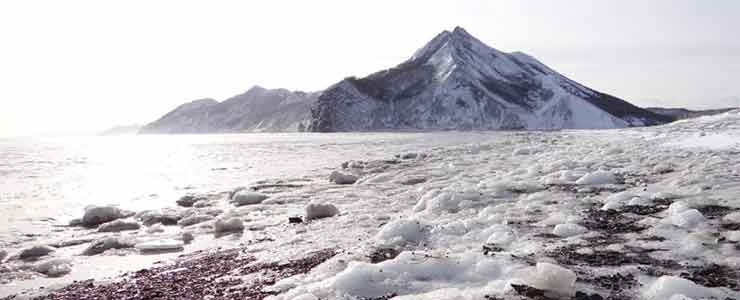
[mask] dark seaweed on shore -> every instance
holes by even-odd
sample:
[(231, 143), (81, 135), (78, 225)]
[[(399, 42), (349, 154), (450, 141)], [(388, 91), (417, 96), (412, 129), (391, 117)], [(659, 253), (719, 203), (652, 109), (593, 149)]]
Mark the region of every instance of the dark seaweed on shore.
[[(180, 260), (173, 264), (134, 272), (119, 281), (98, 284), (92, 280), (77, 282), (47, 295), (32, 298), (36, 300), (81, 300), (104, 299), (137, 300), (172, 299), (184, 300), (191, 299), (247, 299), (260, 300), (277, 292), (263, 291), (264, 287), (269, 286), (282, 279), (299, 274), (306, 273), (337, 254), (334, 249), (327, 249), (308, 254), (305, 258), (293, 260), (286, 263), (257, 263), (256, 258), (244, 254), (244, 249), (233, 249), (211, 253), (197, 255), (191, 258)], [(251, 275), (249, 280), (240, 279), (245, 275)], [(0, 300), (15, 299), (15, 295)]]

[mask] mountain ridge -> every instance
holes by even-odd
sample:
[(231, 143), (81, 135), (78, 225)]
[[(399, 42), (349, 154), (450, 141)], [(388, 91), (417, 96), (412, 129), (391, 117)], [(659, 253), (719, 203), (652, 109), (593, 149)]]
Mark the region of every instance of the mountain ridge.
[(674, 120), (670, 117), (645, 110), (616, 97), (594, 90), (564, 76), (531, 56), (521, 52), (502, 52), (487, 45), (459, 26), (450, 31), (442, 31), (401, 64), (363, 77), (350, 76), (320, 92), (291, 91), (286, 89), (267, 89), (256, 85), (245, 92), (220, 102), (212, 99), (200, 99), (183, 104), (141, 129), (140, 133), (211, 133), (273, 131), (307, 131), (322, 132), (345, 131), (433, 130), (559, 129), (601, 129), (663, 124)]
[(666, 117), (644, 110), (618, 98), (588, 88), (560, 74), (528, 55), (519, 52), (505, 53), (488, 46), (459, 26), (452, 31), (444, 31), (414, 53), (411, 58), (395, 67), (374, 73), (363, 78), (349, 77), (325, 90), (312, 110), (310, 131), (362, 131), (404, 129), (529, 129), (594, 128), (616, 128), (659, 124), (671, 121)]

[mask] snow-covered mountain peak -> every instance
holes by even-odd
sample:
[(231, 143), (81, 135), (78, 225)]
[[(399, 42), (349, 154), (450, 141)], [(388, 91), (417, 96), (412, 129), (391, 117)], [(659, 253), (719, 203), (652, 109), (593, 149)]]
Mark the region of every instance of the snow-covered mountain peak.
[(567, 78), (530, 56), (520, 52), (506, 53), (490, 47), (470, 34), (464, 28), (458, 27), (450, 31), (443, 31), (416, 52), (409, 60), (393, 68), (378, 72), (363, 78), (348, 78), (327, 89), (319, 99), (318, 106), (313, 109), (311, 130), (320, 131), (384, 130), (389, 129), (547, 129), (574, 128), (617, 128), (665, 123), (671, 119), (639, 108), (620, 99), (595, 91)]

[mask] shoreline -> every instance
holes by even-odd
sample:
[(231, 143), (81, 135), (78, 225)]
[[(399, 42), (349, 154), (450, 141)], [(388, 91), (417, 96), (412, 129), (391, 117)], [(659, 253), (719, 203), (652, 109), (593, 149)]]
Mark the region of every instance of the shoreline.
[[(228, 290), (269, 269), (271, 275), (283, 272), (268, 267), (307, 259), (317, 263), (309, 268), (292, 267), (282, 275), (261, 282), (260, 289), (245, 287), (255, 297), (268, 297), (272, 300), (311, 299), (342, 299), (342, 295), (359, 299), (412, 299), (416, 300), (472, 298), (479, 299), (669, 299), (672, 294), (683, 294), (694, 299), (712, 297), (719, 299), (740, 297), (740, 274), (734, 270), (740, 265), (740, 204), (735, 200), (740, 191), (740, 166), (736, 149), (665, 146), (672, 141), (694, 138), (706, 127), (716, 127), (708, 118), (706, 124), (682, 123), (664, 127), (632, 129), (613, 132), (585, 132), (519, 133), (493, 137), (479, 142), (424, 149), (381, 160), (347, 161), (334, 168), (340, 174), (319, 174), (303, 184), (279, 180), (253, 183), (252, 189), (236, 190), (230, 196), (207, 200), (216, 205), (183, 209), (197, 215), (213, 211), (217, 216), (182, 228), (209, 242), (217, 226), (237, 226), (240, 233), (226, 235), (233, 242), (258, 241), (232, 248), (242, 256), (188, 254), (169, 268), (132, 273), (145, 283), (165, 272), (207, 261), (236, 261), (229, 271), (253, 264), (256, 269), (238, 276), (223, 276)], [(78, 283), (67, 288), (71, 296), (84, 290), (108, 291), (96, 284)], [(307, 253), (329, 248), (321, 260)], [(738, 128), (730, 127), (726, 133), (736, 137)], [(310, 220), (318, 207), (322, 218)], [(206, 280), (194, 274), (189, 280)], [(245, 205), (233, 207), (234, 200)], [(303, 219), (292, 223), (297, 215)]]

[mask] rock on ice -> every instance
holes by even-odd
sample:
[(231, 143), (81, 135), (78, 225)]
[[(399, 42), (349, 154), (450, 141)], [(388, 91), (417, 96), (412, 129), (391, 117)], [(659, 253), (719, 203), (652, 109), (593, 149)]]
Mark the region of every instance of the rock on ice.
[(231, 201), (237, 206), (259, 204), (263, 201), (268, 198), (268, 196), (260, 193), (246, 190), (242, 190), (234, 194)]
[(584, 227), (577, 224), (566, 223), (564, 224), (559, 224), (555, 226), (552, 232), (555, 235), (562, 237), (569, 237), (581, 234), (589, 231)]
[(567, 269), (550, 263), (541, 262), (536, 264), (536, 270), (529, 281), (530, 285), (536, 288), (557, 294), (559, 296), (564, 296), (569, 297), (575, 295), (575, 289), (574, 285), (577, 277), (573, 271)]
[(101, 232), (117, 232), (129, 230), (138, 230), (141, 226), (137, 222), (129, 221), (119, 219), (109, 222), (105, 223), (99, 226), (98, 231)]
[(96, 226), (100, 224), (108, 222), (121, 218), (125, 216), (121, 209), (113, 206), (92, 206), (85, 209), (84, 215), (82, 219), (82, 224), (86, 226)]
[(341, 173), (337, 171), (335, 171), (331, 173), (329, 180), (334, 183), (339, 184), (353, 184), (357, 181), (357, 177), (353, 175)]
[(321, 203), (310, 203), (305, 207), (306, 219), (309, 220), (324, 218), (331, 217), (338, 214), (339, 210), (332, 204), (326, 203), (327, 204)]
[(593, 185), (608, 184), (612, 184), (616, 183), (616, 178), (612, 172), (608, 171), (599, 170), (594, 172), (589, 173), (583, 176), (576, 181), (576, 184), (583, 185)]
[(155, 240), (139, 243), (135, 245), (135, 248), (143, 252), (171, 251), (178, 251), (183, 249), (183, 242), (178, 240), (170, 239), (163, 239), (159, 240)]
[(23, 259), (32, 259), (40, 257), (45, 256), (55, 251), (56, 249), (52, 247), (44, 245), (37, 245), (24, 249), (19, 253), (18, 258)]
[(244, 230), (244, 225), (242, 220), (238, 218), (231, 218), (227, 219), (219, 219), (215, 221), (214, 228), (215, 232), (219, 233), (232, 232), (240, 232)]

